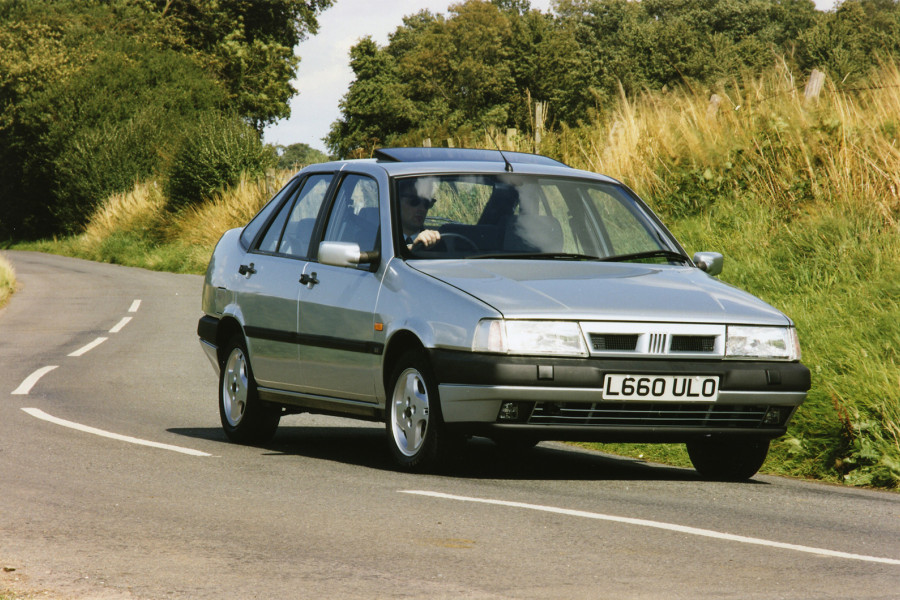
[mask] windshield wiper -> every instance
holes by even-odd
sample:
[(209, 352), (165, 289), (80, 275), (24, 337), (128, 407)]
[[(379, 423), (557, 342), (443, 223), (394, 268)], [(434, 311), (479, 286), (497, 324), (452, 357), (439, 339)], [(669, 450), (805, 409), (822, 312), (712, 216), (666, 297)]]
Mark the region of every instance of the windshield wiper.
[(553, 260), (557, 259), (564, 260), (602, 260), (595, 256), (582, 254), (557, 252), (551, 253), (517, 253), (511, 252), (509, 253), (498, 253), (471, 255), (466, 258), (479, 259), (490, 259), (505, 258), (529, 260)]
[(627, 262), (637, 260), (656, 258), (662, 258), (679, 261), (683, 263), (689, 263), (689, 259), (680, 253), (669, 250), (654, 250), (642, 252), (620, 255), (604, 257), (597, 260), (609, 262)]

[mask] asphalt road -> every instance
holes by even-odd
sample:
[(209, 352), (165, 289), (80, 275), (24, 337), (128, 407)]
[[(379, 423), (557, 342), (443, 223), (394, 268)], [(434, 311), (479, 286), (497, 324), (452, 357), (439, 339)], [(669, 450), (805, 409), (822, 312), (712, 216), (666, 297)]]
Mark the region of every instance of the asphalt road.
[(900, 495), (761, 476), (742, 484), (703, 482), (692, 472), (546, 444), (521, 457), (506, 456), (487, 443), (471, 442), (458, 464), (442, 476), (413, 476), (392, 471), (382, 426), (300, 414), (284, 419), (275, 440), (264, 448), (227, 444), (218, 424), (215, 377), (196, 339), (201, 277), (159, 273), (32, 253), (6, 252), (23, 286), (0, 318), (0, 588), (49, 590), (52, 598), (608, 598), (612, 599), (783, 598), (900, 598)]

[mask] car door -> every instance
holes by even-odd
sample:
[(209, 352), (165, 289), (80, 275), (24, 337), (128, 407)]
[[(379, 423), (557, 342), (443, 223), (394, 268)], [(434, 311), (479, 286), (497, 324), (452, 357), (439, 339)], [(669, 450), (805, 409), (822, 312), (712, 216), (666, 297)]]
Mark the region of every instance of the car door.
[(305, 179), (276, 214), (241, 268), (244, 279), (236, 295), (242, 315), (251, 362), (256, 380), (259, 386), (293, 390), (301, 377), (298, 344), (298, 297), (304, 287), (299, 281), (307, 262), (316, 224), (333, 177), (332, 173), (312, 175)]
[[(375, 403), (375, 379), (380, 376), (381, 344), (376, 343), (373, 314), (380, 283), (378, 274), (367, 267), (339, 267), (310, 262), (306, 268), (307, 287), (300, 296), (299, 323), (301, 341), (300, 354), (303, 367), (303, 387), (307, 393)], [(372, 251), (380, 246), (379, 188), (375, 179), (361, 174), (347, 174), (340, 180), (322, 241), (356, 242), (362, 251)]]

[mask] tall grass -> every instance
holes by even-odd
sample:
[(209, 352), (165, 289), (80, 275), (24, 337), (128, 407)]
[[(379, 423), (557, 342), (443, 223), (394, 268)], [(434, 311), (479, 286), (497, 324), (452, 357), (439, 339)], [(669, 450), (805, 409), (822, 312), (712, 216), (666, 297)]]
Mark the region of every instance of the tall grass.
[(16, 287), (16, 281), (15, 272), (12, 266), (4, 256), (0, 255), (0, 309), (5, 306)]
[(211, 200), (199, 205), (191, 205), (175, 213), (166, 209), (167, 200), (157, 182), (137, 183), (131, 191), (110, 196), (95, 213), (82, 234), (61, 240), (22, 244), (23, 248), (67, 254), (92, 260), (178, 273), (203, 273), (216, 243), (224, 231), (244, 225), (291, 176), (292, 172), (282, 171), (258, 180), (252, 180), (244, 174), (235, 186), (213, 196)]

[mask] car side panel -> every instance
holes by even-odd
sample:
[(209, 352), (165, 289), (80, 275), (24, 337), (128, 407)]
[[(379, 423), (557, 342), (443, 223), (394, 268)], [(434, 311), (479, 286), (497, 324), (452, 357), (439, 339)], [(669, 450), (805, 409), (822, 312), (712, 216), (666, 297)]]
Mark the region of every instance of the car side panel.
[(383, 343), (376, 341), (373, 314), (379, 286), (378, 274), (363, 270), (317, 264), (308, 264), (307, 271), (316, 273), (317, 283), (305, 286), (301, 294), (299, 321), (299, 355), (303, 370), (303, 379), (298, 388), (305, 392), (318, 395), (337, 396), (348, 399), (375, 402), (375, 383), (380, 377), (380, 366)]
[(302, 379), (303, 365), (299, 363), (297, 336), (298, 296), (302, 287), (299, 281), (305, 262), (283, 257), (255, 254), (251, 256), (256, 273), (240, 276), (235, 283), (233, 290), (234, 298), (244, 316), (244, 329), (255, 377), (259, 385), (294, 390)]

